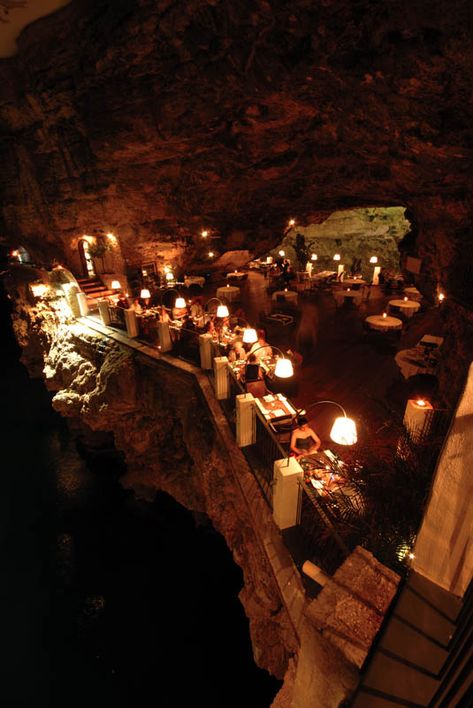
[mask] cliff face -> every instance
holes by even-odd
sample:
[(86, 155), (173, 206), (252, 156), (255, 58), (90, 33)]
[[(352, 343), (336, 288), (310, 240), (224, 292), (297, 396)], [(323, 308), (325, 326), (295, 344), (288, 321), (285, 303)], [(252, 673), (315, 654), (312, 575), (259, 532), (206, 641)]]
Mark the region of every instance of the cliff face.
[(403, 247), (423, 258), (422, 289), (431, 295), (439, 283), (464, 304), (471, 307), (469, 230), (471, 134), (470, 123), (472, 35), (469, 1), (457, 0), (447, 8), (443, 0), (381, 3), (328, 0), (316, 3), (299, 0), (292, 2), (228, 0), (138, 0), (77, 0), (57, 14), (39, 21), (22, 34), (18, 57), (0, 62), (0, 192), (2, 204), (0, 232), (12, 242), (53, 255), (64, 253), (77, 236), (99, 228), (117, 233), (126, 262), (137, 265), (175, 241), (186, 264), (203, 262), (208, 248), (198, 234), (204, 226), (215, 236), (211, 247), (216, 253), (245, 248), (261, 253), (279, 241), (288, 218), (295, 216), (301, 224), (317, 223), (335, 210), (354, 206), (403, 205), (415, 229)]

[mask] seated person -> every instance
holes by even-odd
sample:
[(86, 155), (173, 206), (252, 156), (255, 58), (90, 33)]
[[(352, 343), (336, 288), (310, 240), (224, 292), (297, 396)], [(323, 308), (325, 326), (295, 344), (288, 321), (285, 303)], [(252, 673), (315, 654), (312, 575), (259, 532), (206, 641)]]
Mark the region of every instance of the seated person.
[(204, 311), (201, 300), (201, 297), (197, 296), (193, 298), (192, 303), (190, 307), (190, 315), (199, 326), (203, 325), (204, 315)]
[(247, 358), (247, 362), (245, 366), (241, 371), (239, 377), (241, 381), (247, 383), (251, 381), (263, 380), (263, 373), (255, 354), (250, 353)]
[(169, 322), (170, 320), (170, 318), (165, 306), (161, 306), (160, 313), (160, 321), (163, 322)]
[(252, 346), (249, 353), (252, 354), (254, 353), (258, 360), (272, 357), (272, 350), (271, 346), (267, 343), (265, 337), (266, 335), (264, 329), (258, 329), (257, 332), (258, 339)]
[(237, 339), (234, 343), (228, 355), (229, 361), (239, 361), (246, 360), (246, 356), (247, 357), (243, 342)]
[(212, 318), (205, 323), (204, 328), (204, 333), (210, 334), (214, 337), (218, 336), (217, 335), (217, 331), (214, 324)]
[(116, 302), (116, 307), (122, 308), (123, 309), (127, 309), (130, 307), (129, 302), (127, 298), (124, 294), (119, 294), (118, 298)]
[(134, 298), (132, 303), (130, 307), (135, 313), (140, 314), (143, 312), (143, 309), (140, 302), (140, 298)]
[(317, 451), (321, 445), (321, 440), (309, 425), (306, 417), (300, 416), (298, 419), (298, 426), (291, 435), (290, 448), (297, 459), (305, 455), (308, 455)]

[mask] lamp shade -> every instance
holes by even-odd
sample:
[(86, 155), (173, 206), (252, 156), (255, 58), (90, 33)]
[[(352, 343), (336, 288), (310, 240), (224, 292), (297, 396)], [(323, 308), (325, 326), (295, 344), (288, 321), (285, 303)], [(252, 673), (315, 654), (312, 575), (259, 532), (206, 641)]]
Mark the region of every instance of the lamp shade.
[(166, 280), (170, 281), (174, 279), (174, 277), (173, 273), (169, 271), (170, 272), (166, 272), (165, 276)]
[(278, 252), (280, 257), (284, 257), (285, 255), (285, 251), (283, 250), (281, 250)]
[(375, 264), (379, 261), (378, 260), (377, 256), (372, 256), (370, 259), (370, 263)]
[(186, 307), (186, 302), (184, 298), (180, 296), (176, 298), (175, 303), (175, 308), (181, 309)]
[(340, 254), (336, 254), (333, 256), (333, 260), (336, 261), (340, 261), (341, 259), (341, 258)]
[(317, 261), (318, 257), (317, 254), (313, 253), (311, 256), (311, 260), (313, 261)]
[(292, 363), (289, 359), (283, 358), (278, 358), (275, 368), (274, 374), (279, 378), (289, 378), (293, 376), (293, 367)]
[(121, 289), (121, 285), (119, 281), (117, 280), (112, 280), (111, 284), (111, 288), (115, 290), (117, 290)]
[(256, 330), (253, 328), (245, 328), (243, 332), (243, 343), (250, 344), (251, 344), (255, 343), (258, 339)]
[(229, 311), (227, 306), (222, 304), (217, 307), (217, 312), (216, 314), (218, 318), (224, 318), (229, 316)]
[(330, 434), (330, 438), (335, 442), (341, 445), (354, 445), (357, 441), (357, 434), (355, 422), (351, 419), (345, 416), (336, 418), (332, 427)]
[(143, 299), (149, 299), (151, 296), (150, 290), (145, 288), (140, 291), (140, 298)]

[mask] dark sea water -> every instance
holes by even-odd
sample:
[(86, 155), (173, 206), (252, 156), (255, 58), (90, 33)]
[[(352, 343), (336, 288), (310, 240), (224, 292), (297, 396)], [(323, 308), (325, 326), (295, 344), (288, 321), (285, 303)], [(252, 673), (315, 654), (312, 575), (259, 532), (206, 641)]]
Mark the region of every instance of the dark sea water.
[(281, 684), (256, 666), (252, 657), (248, 623), (237, 596), (242, 586), (242, 576), (222, 538), (209, 526), (196, 526), (192, 515), (169, 497), (161, 493), (153, 504), (137, 501), (117, 483), (123, 470), (119, 459), (111, 455), (87, 461), (80, 457), (64, 422), (51, 409), (50, 398), (41, 381), (30, 380), (18, 359), (19, 353), (12, 336), (4, 295), (0, 290), (0, 401), (2, 409), (0, 523), (1, 561), (1, 608), (0, 707), (93, 708), (205, 706), (240, 706), (262, 708), (270, 705)]

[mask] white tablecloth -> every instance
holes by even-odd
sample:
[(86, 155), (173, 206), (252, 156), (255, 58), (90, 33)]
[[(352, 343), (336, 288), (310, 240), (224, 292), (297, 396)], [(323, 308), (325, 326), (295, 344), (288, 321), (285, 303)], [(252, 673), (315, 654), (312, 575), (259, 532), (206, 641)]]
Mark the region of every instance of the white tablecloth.
[(419, 355), (415, 347), (414, 349), (400, 350), (395, 356), (395, 360), (404, 378), (408, 378), (418, 374), (435, 374), (435, 367), (425, 362)]
[(393, 307), (401, 309), (404, 314), (408, 317), (412, 317), (415, 313), (420, 308), (420, 304), (412, 300), (406, 300), (408, 301), (398, 299), (394, 300), (390, 300), (388, 304), (390, 309)]
[(240, 288), (236, 286), (228, 285), (229, 286), (224, 286), (217, 288), (216, 293), (217, 297), (228, 302), (238, 301), (240, 297)]
[(361, 291), (347, 290), (337, 290), (333, 292), (333, 294), (338, 306), (345, 302), (352, 302), (357, 305), (359, 305), (361, 301), (362, 295)]
[(187, 288), (191, 285), (195, 284), (201, 286), (199, 287), (204, 287), (205, 283), (206, 282), (205, 277), (199, 276), (184, 276), (184, 283)]
[(247, 278), (247, 274), (248, 273), (236, 271), (238, 272), (230, 272), (226, 274), (226, 278), (229, 280), (242, 280)]
[(366, 281), (360, 278), (355, 279), (347, 278), (348, 279), (343, 279), (341, 282), (343, 288), (351, 288), (358, 285), (362, 288), (362, 286), (366, 285)]
[(272, 301), (277, 301), (279, 300), (278, 296), (284, 297), (285, 301), (295, 304), (297, 304), (298, 300), (298, 294), (296, 291), (288, 290), (287, 291), (283, 290), (284, 291), (275, 291), (272, 295)]
[(368, 316), (365, 320), (370, 329), (381, 331), (395, 330), (402, 329), (403, 324), (401, 320), (395, 317), (390, 316), (386, 316), (385, 318), (381, 315), (376, 315), (372, 316)]
[(414, 287), (408, 287), (404, 288), (404, 293), (408, 296), (410, 300), (419, 301), (421, 300), (422, 296), (422, 294)]

